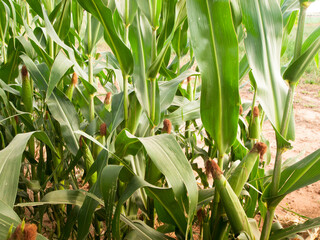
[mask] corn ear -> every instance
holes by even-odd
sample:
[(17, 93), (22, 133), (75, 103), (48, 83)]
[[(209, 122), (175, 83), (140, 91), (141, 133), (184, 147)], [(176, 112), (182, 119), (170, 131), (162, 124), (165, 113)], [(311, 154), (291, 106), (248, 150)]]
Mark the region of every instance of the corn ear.
[(24, 110), (27, 112), (32, 113), (33, 111), (33, 92), (31, 80), (30, 80), (26, 66), (23, 66), (21, 71), (22, 77), (22, 87), (21, 91), (22, 101), (24, 105)]
[[(97, 136), (96, 139), (98, 141), (104, 146), (105, 145), (105, 141), (107, 132), (107, 127), (105, 123), (102, 123), (100, 126), (100, 135)], [(96, 159), (98, 155), (101, 151), (102, 149), (103, 148), (96, 144), (94, 144), (93, 147), (93, 157)]]
[(238, 166), (237, 166), (232, 175), (228, 180), (229, 183), (236, 195), (239, 196), (245, 184), (248, 179), (253, 167), (257, 160), (259, 156), (262, 158), (267, 149), (267, 145), (261, 142), (257, 142), (254, 146), (251, 151), (247, 154)]
[(76, 73), (74, 72), (72, 76), (72, 80), (66, 92), (66, 96), (68, 97), (70, 101), (72, 100), (72, 96), (73, 96), (74, 89), (78, 81), (78, 77)]
[(213, 169), (212, 173), (215, 183), (215, 185), (219, 193), (225, 210), (232, 228), (235, 235), (239, 235), (240, 233), (245, 232), (252, 238), (250, 239), (255, 239), (250, 226), (248, 219), (244, 210), (237, 196), (224, 176), (219, 166), (215, 161), (211, 160), (212, 168)]
[(111, 92), (107, 92), (106, 96), (104, 100), (104, 105), (106, 109), (110, 112), (111, 110), (112, 98), (112, 94)]

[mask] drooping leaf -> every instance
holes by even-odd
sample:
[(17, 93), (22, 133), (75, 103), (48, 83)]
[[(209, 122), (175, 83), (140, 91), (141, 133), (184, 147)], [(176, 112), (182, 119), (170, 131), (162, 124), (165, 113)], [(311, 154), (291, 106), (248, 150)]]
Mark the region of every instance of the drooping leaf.
[[(122, 135), (123, 138), (127, 138), (128, 143), (129, 142), (134, 139), (138, 139), (146, 150), (146, 151), (153, 163), (166, 178), (172, 188), (179, 205), (185, 209), (188, 219), (187, 224), (188, 222), (187, 233), (191, 224), (196, 209), (198, 197), (198, 191), (194, 176), (190, 165), (180, 147), (172, 135), (165, 134), (142, 138), (136, 138), (125, 130), (125, 135)], [(188, 198), (187, 205), (186, 207), (185, 202)], [(132, 147), (136, 148), (136, 143), (135, 145)], [(129, 144), (127, 151), (130, 146)]]
[(276, 196), (270, 197), (270, 183), (265, 190), (262, 196), (264, 200), (271, 202), (278, 202), (282, 200), (285, 196), (291, 192), (320, 180), (320, 148), (314, 152), (303, 159), (290, 166), (286, 168), (281, 172), (280, 185), (279, 190)]
[(199, 73), (192, 71), (186, 71), (184, 72), (174, 79), (160, 83), (159, 82), (160, 98), (160, 107), (161, 111), (163, 111), (167, 109), (171, 104), (173, 100), (179, 85), (183, 80), (187, 79), (187, 77), (196, 75)]
[(21, 222), (20, 218), (19, 217), (11, 207), (5, 202), (1, 200), (0, 201), (0, 238), (3, 239), (7, 239), (8, 232), (12, 224), (14, 228), (18, 226)]
[(191, 41), (200, 70), (202, 78), (201, 101), (201, 117), (203, 124), (207, 131), (213, 138), (218, 148), (220, 154), (223, 154), (233, 143), (236, 138), (239, 112), (238, 71), (238, 43), (233, 24), (229, 1), (187, 0), (188, 17), (191, 37)]
[(268, 239), (273, 240), (284, 239), (289, 237), (297, 233), (307, 231), (305, 230), (316, 228), (320, 226), (320, 217), (312, 219), (311, 219), (301, 224), (295, 225), (293, 225), (287, 228), (279, 229), (271, 233), (270, 238)]
[(166, 115), (166, 118), (170, 120), (173, 125), (180, 125), (184, 123), (186, 121), (198, 119), (200, 118), (200, 101), (198, 100), (196, 101), (188, 102), (188, 103), (182, 106), (173, 112), (168, 115)]
[(21, 162), (23, 153), (30, 138), (33, 136), (37, 138), (49, 146), (54, 153), (55, 151), (54, 147), (48, 137), (44, 132), (32, 132), (20, 134), (16, 135), (7, 147), (0, 151), (0, 200), (7, 204), (8, 206), (13, 207), (17, 194)]
[(119, 239), (120, 236), (119, 221), (121, 217), (120, 214), (121, 207), (130, 196), (137, 190), (141, 188), (147, 188), (148, 195), (160, 204), (164, 208), (167, 215), (170, 219), (181, 231), (185, 231), (187, 227), (187, 222), (184, 213), (183, 209), (173, 196), (174, 196), (172, 189), (166, 188), (162, 188), (154, 186), (145, 181), (141, 178), (137, 176), (133, 176), (130, 181), (126, 189), (121, 197), (118, 202), (113, 221), (113, 232), (116, 239)]
[(42, 198), (40, 202), (36, 202), (20, 203), (15, 205), (15, 207), (37, 206), (52, 204), (54, 205), (57, 204), (66, 204), (77, 205), (81, 207), (83, 203), (85, 198), (85, 194), (83, 192), (76, 190), (57, 190), (48, 193)]

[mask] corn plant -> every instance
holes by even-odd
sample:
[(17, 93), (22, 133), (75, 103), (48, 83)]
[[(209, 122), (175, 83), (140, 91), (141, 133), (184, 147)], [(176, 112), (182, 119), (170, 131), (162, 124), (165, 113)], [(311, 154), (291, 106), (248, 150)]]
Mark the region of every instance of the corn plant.
[[(296, 162), (282, 166), (282, 153), (291, 148), (290, 141), (294, 140), (293, 96), (300, 77), (319, 50), (319, 27), (303, 42), (303, 29), (306, 12), (310, 2), (293, 0), (276, 1), (218, 0), (209, 1), (199, 0), (5, 0), (0, 3), (1, 20), (0, 29), (1, 60), (0, 67), (0, 239), (10, 239), (31, 234), (34, 239), (194, 239), (197, 234), (199, 239), (277, 239), (290, 237), (303, 230), (320, 226), (319, 217), (293, 228), (273, 229), (274, 212), (277, 205), (288, 193), (319, 180), (319, 150)], [(263, 134), (263, 123), (267, 118), (272, 123), (277, 137), (277, 152), (273, 172), (269, 176), (265, 170), (270, 161), (270, 150)], [(289, 64), (281, 71), (280, 56), (286, 51), (287, 39), (299, 16), (294, 55)], [(247, 74), (255, 96), (250, 104), (242, 103), (239, 94), (239, 86)], [(261, 234), (254, 218), (259, 212), (264, 222)], [(245, 55), (240, 59), (239, 46), (244, 41)], [(199, 168), (195, 160), (201, 157), (206, 169)], [(200, 138), (206, 146), (201, 148), (197, 142)], [(196, 224), (201, 232), (195, 231)]]

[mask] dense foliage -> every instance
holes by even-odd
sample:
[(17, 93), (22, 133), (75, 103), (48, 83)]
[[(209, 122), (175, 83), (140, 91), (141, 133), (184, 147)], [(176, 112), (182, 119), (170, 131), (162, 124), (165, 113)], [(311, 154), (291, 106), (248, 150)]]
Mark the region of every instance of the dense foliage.
[[(44, 0), (1, 0), (0, 8), (0, 239), (15, 239), (22, 236), (29, 239), (155, 239), (276, 239), (298, 237), (297, 233), (320, 225), (320, 218), (313, 219), (293, 228), (282, 228), (274, 219), (275, 208), (288, 193), (320, 180), (320, 149), (302, 159), (295, 158), (283, 164), (282, 154), (290, 148), (295, 136), (293, 105), (294, 92), (301, 76), (320, 50), (320, 26), (304, 41), (304, 22), (310, 1), (302, 0)], [(277, 146), (273, 171), (265, 171), (271, 159), (268, 140), (263, 137), (263, 123), (268, 120), (273, 125)], [(280, 58), (286, 51), (289, 35), (296, 23), (297, 27), (294, 53), (289, 63), (281, 67)], [(239, 93), (240, 84), (250, 83), (254, 97), (251, 102), (242, 102)], [(263, 223), (261, 234), (255, 218), (258, 214)], [(244, 45), (245, 51), (238, 51)]]

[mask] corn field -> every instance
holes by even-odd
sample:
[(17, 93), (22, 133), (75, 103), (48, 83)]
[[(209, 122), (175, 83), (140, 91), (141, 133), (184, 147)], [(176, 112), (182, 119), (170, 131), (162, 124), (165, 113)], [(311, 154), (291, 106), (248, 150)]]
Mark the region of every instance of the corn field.
[[(275, 218), (275, 209), (287, 194), (320, 180), (320, 149), (309, 155), (284, 164), (284, 152), (291, 151), (295, 135), (293, 104), (295, 90), (309, 63), (319, 58), (320, 42), (320, 27), (316, 28), (307, 38), (303, 38), (306, 12), (312, 1), (304, 0), (0, 0), (0, 239), (152, 239), (201, 239), (205, 240), (246, 239), (256, 240), (303, 239), (298, 233), (320, 226), (320, 218), (311, 219), (299, 225), (284, 228)], [(289, 34), (296, 35), (293, 57), (283, 66), (279, 58), (286, 52)], [(269, 140), (264, 137), (263, 124), (267, 121), (271, 122), (276, 138), (276, 149), (270, 149)], [(254, 95), (250, 102), (242, 102), (238, 89), (245, 84), (250, 85)], [(271, 158), (270, 150), (276, 152), (275, 159)]]

